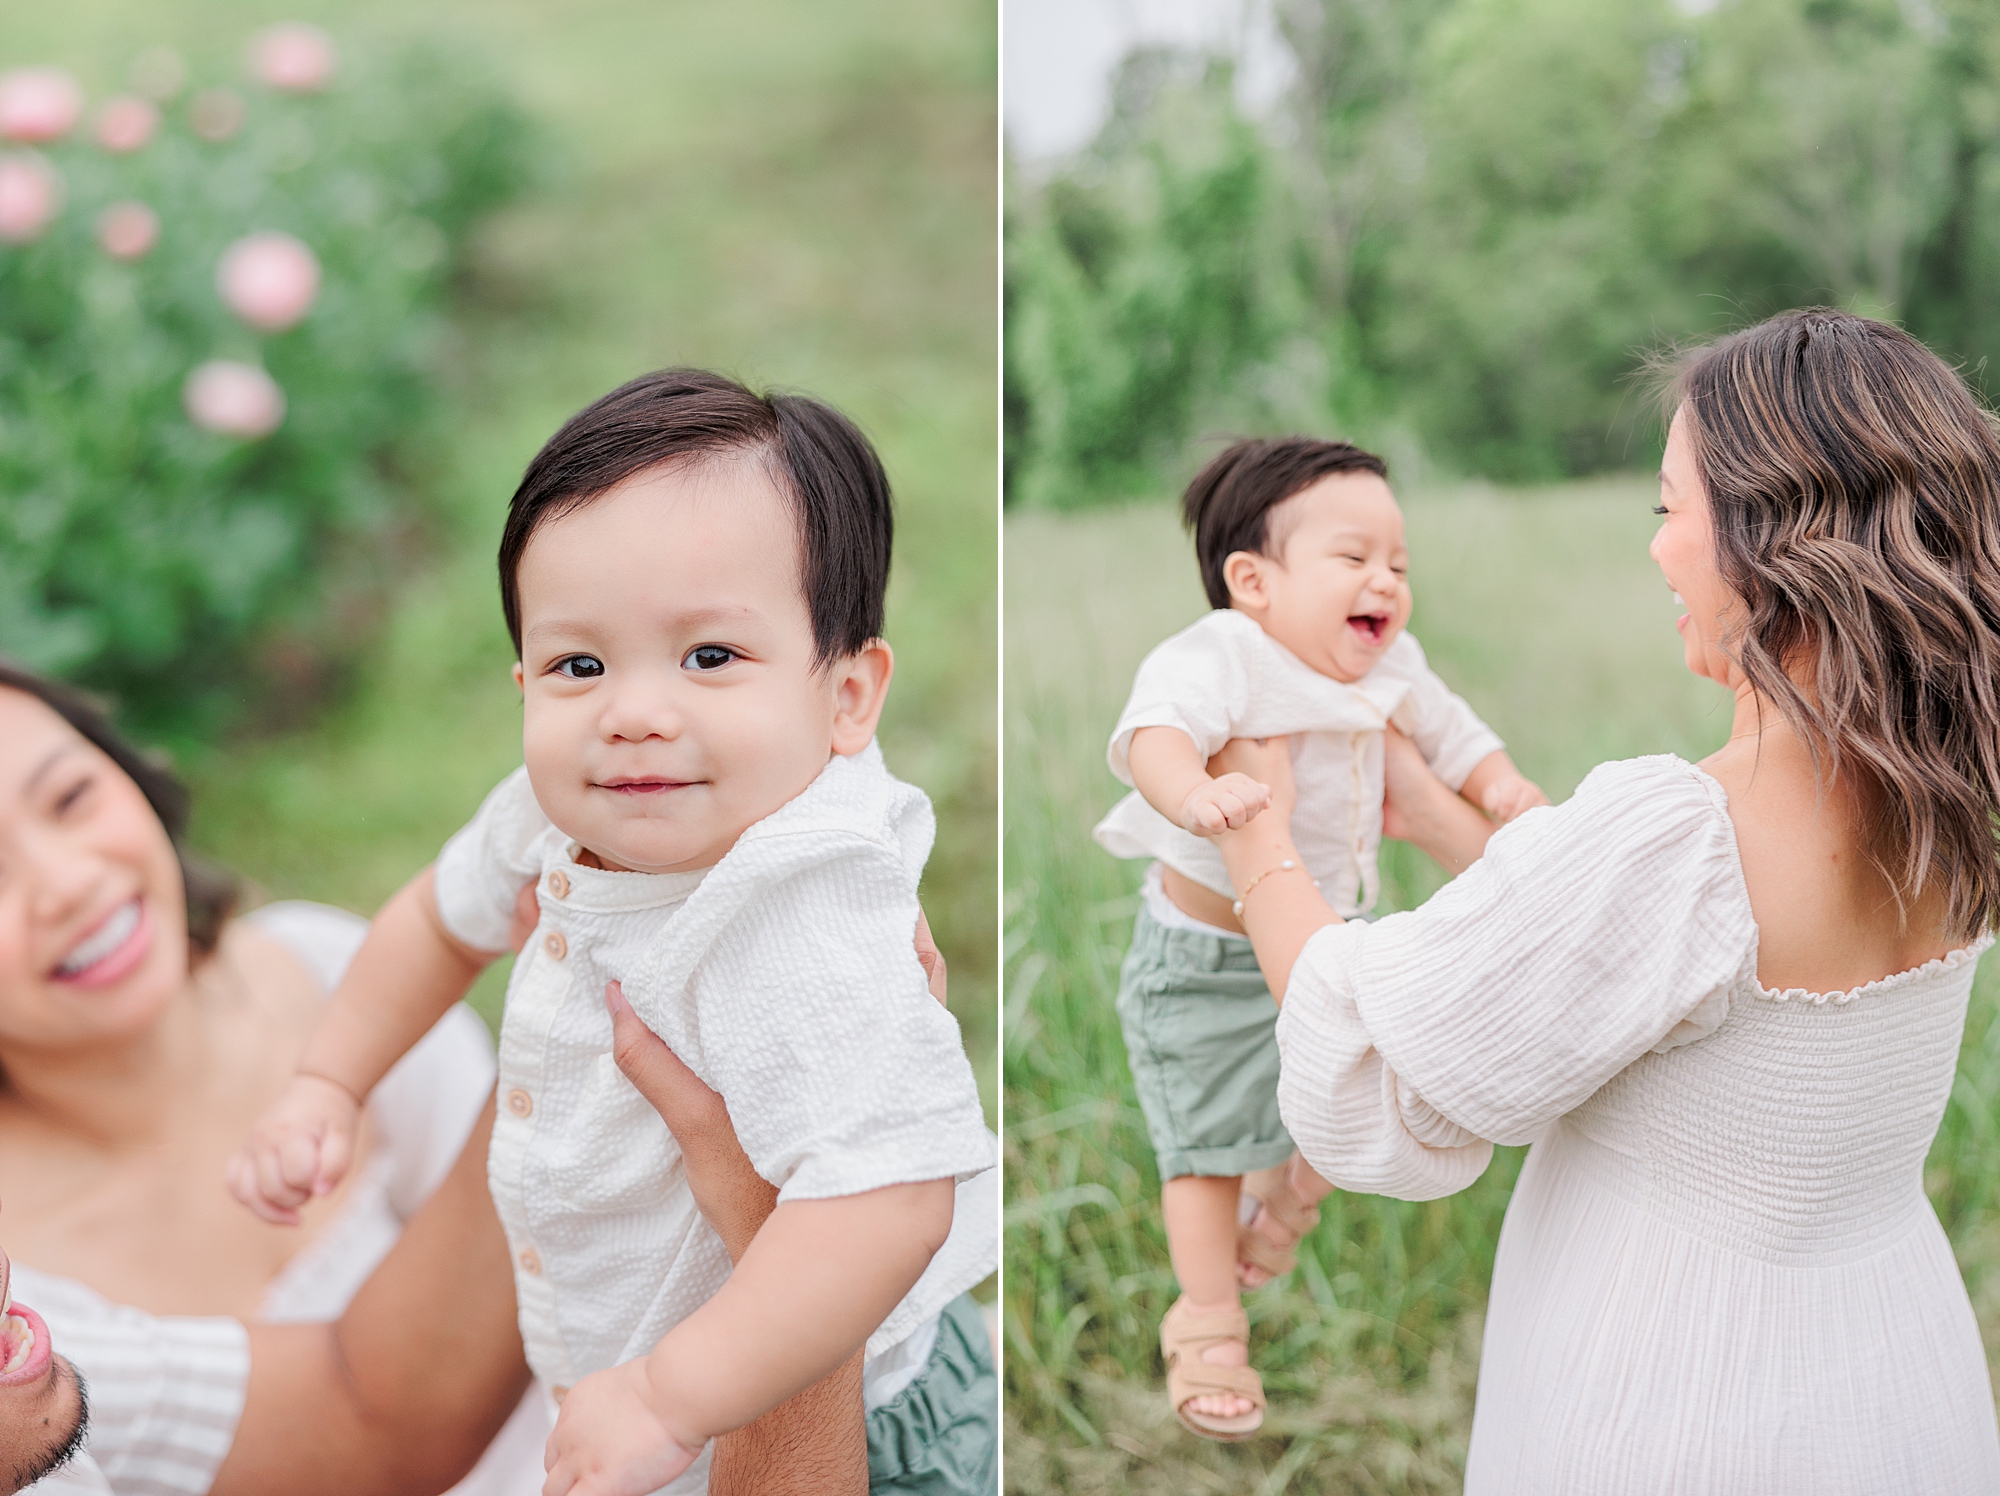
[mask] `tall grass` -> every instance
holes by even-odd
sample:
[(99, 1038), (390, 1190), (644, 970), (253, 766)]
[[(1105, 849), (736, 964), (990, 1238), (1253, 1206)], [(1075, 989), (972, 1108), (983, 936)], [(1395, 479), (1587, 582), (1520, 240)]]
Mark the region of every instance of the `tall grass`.
[[(1459, 1489), (1485, 1298), (1497, 1233), (1522, 1152), (1504, 1149), (1474, 1189), (1427, 1205), (1336, 1193), (1288, 1281), (1249, 1296), (1253, 1355), (1272, 1401), (1263, 1437), (1230, 1447), (1185, 1435), (1166, 1409), (1155, 1327), (1175, 1292), (1158, 1215), (1158, 1182), (1111, 1001), (1136, 902), (1139, 864), (1119, 864), (1091, 844), (1087, 830), (1121, 790), (1104, 767), (1103, 744), (1143, 652), (1205, 608), (1187, 545), (1168, 506), (1142, 505), (1075, 516), (1011, 515), (1006, 528), (1006, 922), (1004, 1014), (1009, 1209), (1005, 1289), (1009, 1489), (1021, 1492), (1433, 1493)], [(1406, 495), (1417, 605), (1412, 626), (1438, 671), (1504, 735), (1518, 763), (1559, 801), (1599, 761), (1654, 751), (1702, 757), (1727, 734), (1727, 698), (1683, 671), (1670, 596), (1648, 559), (1650, 485), (1622, 479), (1522, 493), (1467, 487)], [(2000, 1347), (2000, 1167), (2000, 987), (1981, 976), (1956, 1089), (1927, 1180), (1968, 1272), (1990, 1344)], [(1418, 903), (1442, 880), (1421, 853), (1384, 844), (1384, 909)]]

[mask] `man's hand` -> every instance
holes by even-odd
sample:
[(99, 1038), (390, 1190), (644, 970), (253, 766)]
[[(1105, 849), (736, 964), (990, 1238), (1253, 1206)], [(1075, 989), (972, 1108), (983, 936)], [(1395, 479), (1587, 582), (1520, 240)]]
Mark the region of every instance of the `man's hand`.
[(545, 1450), (543, 1496), (647, 1496), (685, 1472), (700, 1454), (700, 1447), (690, 1448), (672, 1431), (657, 1409), (643, 1358), (586, 1376), (569, 1391)]
[(722, 1240), (733, 1262), (738, 1260), (776, 1204), (777, 1189), (758, 1175), (738, 1141), (723, 1098), (699, 1079), (633, 1011), (616, 981), (606, 984), (605, 1000), (613, 1021), (613, 1058), (630, 1082), (660, 1114), (681, 1148), (684, 1168), (697, 1208)]
[(289, 1225), (299, 1224), (298, 1209), (314, 1197), (327, 1194), (337, 1187), (352, 1162), (361, 1109), (359, 1101), (341, 1085), (313, 1074), (296, 1074), (278, 1100), (255, 1122), (249, 1140), (227, 1166), (226, 1181), (233, 1196), (265, 1221)]
[(1267, 785), (1243, 773), (1225, 773), (1197, 785), (1186, 795), (1180, 810), (1180, 822), (1183, 828), (1198, 836), (1212, 837), (1225, 831), (1242, 828), (1270, 803), (1271, 793)]

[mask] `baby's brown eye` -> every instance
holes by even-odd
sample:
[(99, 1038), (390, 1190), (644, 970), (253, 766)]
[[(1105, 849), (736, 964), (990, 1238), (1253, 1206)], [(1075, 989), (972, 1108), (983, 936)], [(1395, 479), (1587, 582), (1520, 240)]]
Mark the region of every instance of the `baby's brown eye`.
[(736, 659), (734, 652), (722, 646), (705, 646), (694, 648), (684, 660), (684, 667), (700, 671), (714, 671)]
[(603, 663), (595, 657), (580, 654), (567, 657), (557, 662), (555, 668), (558, 674), (577, 679), (595, 679), (606, 673)]

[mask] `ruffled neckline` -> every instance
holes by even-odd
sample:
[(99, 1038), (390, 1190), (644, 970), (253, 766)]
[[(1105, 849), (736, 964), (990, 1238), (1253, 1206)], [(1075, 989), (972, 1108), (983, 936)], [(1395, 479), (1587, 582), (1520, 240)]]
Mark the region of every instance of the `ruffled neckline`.
[(1756, 996), (1769, 1001), (1843, 1005), (1861, 998), (1874, 996), (1917, 983), (1934, 974), (1952, 971), (1975, 962), (1994, 943), (1994, 934), (1988, 932), (1972, 943), (1911, 968), (1876, 979), (1844, 991), (1814, 992), (1804, 988), (1771, 989), (1756, 983)]

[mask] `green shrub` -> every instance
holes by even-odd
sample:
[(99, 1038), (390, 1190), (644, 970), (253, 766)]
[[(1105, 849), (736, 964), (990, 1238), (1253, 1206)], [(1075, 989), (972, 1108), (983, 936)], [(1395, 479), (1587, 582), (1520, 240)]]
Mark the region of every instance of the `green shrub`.
[[(360, 582), (418, 516), (395, 479), (400, 447), (423, 419), (447, 290), (474, 221), (523, 185), (531, 150), (527, 124), (492, 77), (459, 53), (428, 44), (348, 57), (324, 90), (177, 88), (154, 59), (159, 126), (140, 148), (116, 152), (99, 143), (108, 117), (95, 110), (59, 138), (0, 154), (0, 171), (51, 170), (61, 178), (62, 209), (31, 242), (0, 243), (0, 652), (113, 693), (133, 718), (159, 726), (211, 725), (239, 712), (254, 683), (283, 675), (304, 641), (353, 636), (365, 626), (369, 594)], [(262, 331), (224, 306), (217, 275), (224, 252), (249, 234), (292, 235), (318, 259), (318, 295), (296, 326)], [(185, 403), (190, 372), (214, 359), (262, 368), (284, 396), (283, 422), (261, 439), (198, 428)], [(120, 260), (103, 246), (109, 207), (140, 203), (157, 218), (157, 241), (141, 256)]]

